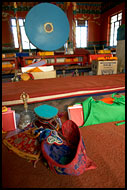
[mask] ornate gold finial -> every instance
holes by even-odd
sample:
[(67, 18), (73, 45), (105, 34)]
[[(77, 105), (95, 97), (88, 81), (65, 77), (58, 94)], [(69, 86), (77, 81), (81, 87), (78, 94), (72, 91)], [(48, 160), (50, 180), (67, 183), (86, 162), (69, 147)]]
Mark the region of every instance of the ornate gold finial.
[(14, 8), (17, 8), (17, 4), (18, 3), (14, 2)]
[(20, 96), (20, 98), (24, 103), (24, 107), (26, 112), (28, 108), (27, 100), (29, 99), (29, 95), (27, 93), (23, 92)]

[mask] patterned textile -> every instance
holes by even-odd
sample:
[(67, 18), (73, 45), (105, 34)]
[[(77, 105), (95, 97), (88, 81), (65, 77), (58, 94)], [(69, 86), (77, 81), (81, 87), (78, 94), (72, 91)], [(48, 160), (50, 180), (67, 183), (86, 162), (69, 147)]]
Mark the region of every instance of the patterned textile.
[(29, 160), (38, 160), (40, 156), (41, 150), (40, 144), (38, 140), (38, 139), (33, 136), (32, 132), (34, 128), (34, 127), (32, 124), (28, 126), (26, 130), (21, 130), (23, 131), (15, 135), (3, 140), (3, 143), (11, 150), (21, 157), (25, 158)]

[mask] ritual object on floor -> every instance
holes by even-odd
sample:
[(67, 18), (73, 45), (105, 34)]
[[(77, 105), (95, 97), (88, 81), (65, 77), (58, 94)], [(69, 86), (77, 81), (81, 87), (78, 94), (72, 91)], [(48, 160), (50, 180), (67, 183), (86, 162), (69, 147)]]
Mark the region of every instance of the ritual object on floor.
[[(117, 94), (118, 93), (113, 93), (111, 97), (103, 98), (99, 100), (95, 100), (91, 97), (90, 97), (83, 102), (77, 103), (71, 106), (68, 106), (67, 110), (68, 112), (68, 118), (76, 123), (79, 127), (96, 124), (115, 121), (120, 121), (125, 120), (125, 96)], [(121, 97), (116, 97), (116, 95), (118, 95)]]
[[(79, 127), (83, 125), (84, 123), (84, 116), (82, 103), (75, 103), (74, 105), (68, 106), (67, 110), (68, 114), (68, 115), (69, 120), (71, 120), (77, 124), (78, 127), (79, 125)], [(99, 100), (109, 104), (112, 104), (114, 99), (111, 97), (107, 97), (109, 98), (104, 98)]]
[(90, 159), (88, 157), (86, 153), (86, 150), (83, 139), (81, 136), (78, 126), (72, 121), (68, 120), (62, 124), (62, 134), (64, 138), (60, 137), (57, 131), (47, 128), (44, 129), (43, 127), (39, 129), (35, 130), (35, 133), (39, 132), (39, 137), (41, 144), (42, 158), (43, 156), (47, 163), (49, 168), (54, 172), (58, 174), (71, 175), (79, 175), (83, 173), (85, 171), (96, 168), (96, 164)]
[(9, 150), (11, 150), (19, 156), (28, 160), (38, 161), (36, 160), (38, 160), (40, 156), (41, 150), (40, 144), (38, 140), (32, 133), (33, 129), (35, 128), (33, 124), (31, 124), (26, 127), (28, 129), (26, 130), (20, 131), (19, 133), (10, 137), (4, 139), (3, 141), (4, 145), (8, 147)]
[(71, 106), (67, 106), (69, 107), (67, 108), (69, 120), (70, 120), (74, 121), (77, 125), (78, 126), (82, 126), (84, 124), (83, 111), (82, 104), (75, 104)]
[(18, 70), (15, 70), (15, 74), (13, 78), (11, 78), (12, 82), (18, 82), (20, 80), (20, 76), (18, 74)]
[(24, 109), (25, 109), (20, 115), (20, 119), (19, 123), (18, 128), (23, 129), (26, 127), (27, 127), (27, 125), (31, 123), (35, 118), (34, 112), (30, 110), (28, 110), (28, 106), (27, 102), (29, 98), (29, 95), (27, 93), (23, 92), (20, 97), (21, 101), (22, 100), (24, 104)]
[(62, 124), (60, 119), (57, 114), (58, 114), (58, 109), (52, 106), (45, 104), (39, 106), (35, 108), (34, 109), (35, 115), (37, 116), (35, 121), (34, 122), (35, 125), (39, 127), (42, 126), (46, 128), (46, 127), (50, 127), (56, 129), (54, 130), (59, 130), (61, 128)]
[(8, 108), (4, 106), (2, 108), (2, 130), (5, 132), (12, 131), (16, 129), (16, 123), (15, 114), (15, 110), (11, 110), (11, 109), (9, 106)]
[[(117, 93), (113, 93), (112, 96), (112, 102), (111, 99), (108, 99), (106, 103), (106, 99), (99, 100), (95, 100), (91, 97), (90, 97), (83, 102), (81, 103), (83, 107), (84, 120), (84, 124), (81, 126), (80, 127), (97, 124), (110, 122), (117, 121), (121, 121), (125, 120), (125, 96)], [(109, 104), (108, 102), (109, 100)]]

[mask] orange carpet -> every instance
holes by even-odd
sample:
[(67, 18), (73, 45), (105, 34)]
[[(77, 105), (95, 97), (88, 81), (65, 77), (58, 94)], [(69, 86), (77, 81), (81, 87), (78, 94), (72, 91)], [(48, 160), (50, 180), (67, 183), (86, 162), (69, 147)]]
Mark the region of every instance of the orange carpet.
[(58, 175), (53, 173), (44, 166), (41, 160), (38, 163), (36, 168), (33, 167), (32, 163), (27, 161), (14, 153), (9, 151), (3, 144), (2, 147), (2, 187), (5, 188), (125, 188), (125, 125), (116, 126), (114, 122), (102, 124), (93, 125), (81, 128), (80, 129), (82, 137), (83, 137), (86, 148), (87, 155), (96, 163), (97, 167), (96, 169), (87, 171), (82, 174), (83, 175), (78, 176)]

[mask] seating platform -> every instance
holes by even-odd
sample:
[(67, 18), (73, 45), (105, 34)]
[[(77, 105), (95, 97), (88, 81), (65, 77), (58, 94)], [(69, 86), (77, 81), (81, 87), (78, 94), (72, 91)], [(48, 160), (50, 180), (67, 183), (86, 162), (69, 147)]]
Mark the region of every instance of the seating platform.
[(5, 106), (18, 105), (23, 104), (22, 100), (20, 100), (20, 97), (21, 93), (25, 92), (29, 94), (29, 97), (28, 104), (30, 103), (41, 102), (51, 100), (67, 98), (79, 96), (97, 95), (104, 94), (109, 94), (115, 92), (124, 92), (125, 90), (125, 73), (120, 73), (122, 74), (104, 75), (82, 76), (73, 77), (71, 76), (64, 77), (58, 78), (46, 79), (42, 79), (25, 81), (13, 82), (3, 83), (2, 86), (2, 105)]

